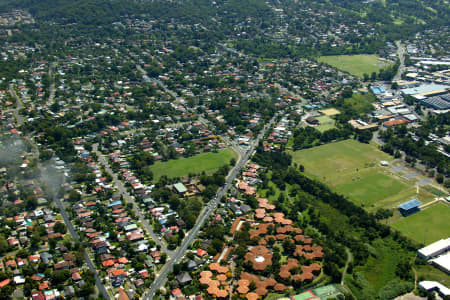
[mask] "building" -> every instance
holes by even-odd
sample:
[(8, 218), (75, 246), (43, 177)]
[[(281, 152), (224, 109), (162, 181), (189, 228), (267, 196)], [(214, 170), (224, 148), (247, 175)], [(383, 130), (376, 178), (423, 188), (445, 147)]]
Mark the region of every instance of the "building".
[(311, 116), (307, 118), (306, 121), (308, 124), (313, 125), (319, 125), (319, 121), (318, 119)]
[(428, 85), (424, 85), (417, 87), (402, 89), (401, 92), (403, 96), (411, 96), (416, 98), (419, 97), (429, 97), (447, 93), (450, 86), (446, 85), (430, 84)]
[(420, 282), (419, 283), (419, 287), (428, 291), (437, 291), (441, 296), (445, 297), (450, 295), (450, 289), (439, 283), (434, 281), (422, 281)]
[(447, 94), (443, 95), (431, 97), (420, 99), (421, 104), (432, 108), (438, 110), (445, 110), (450, 109), (450, 94)]
[(378, 95), (384, 94), (386, 91), (384, 87), (380, 86), (375, 86), (377, 87), (372, 87), (371, 90), (373, 94)]
[(420, 210), (419, 206), (423, 204), (422, 203), (416, 199), (415, 199), (408, 201), (399, 205), (398, 208), (401, 214), (405, 217), (417, 212)]
[(383, 123), (383, 126), (389, 128), (387, 127), (391, 127), (404, 124), (408, 123), (408, 120), (404, 118), (400, 118), (402, 119), (387, 121)]
[(357, 130), (361, 131), (368, 130), (374, 130), (378, 128), (378, 124), (375, 123), (371, 124), (365, 122), (361, 120), (349, 120), (348, 122), (351, 126)]
[(447, 253), (438, 257), (434, 259), (430, 260), (431, 263), (440, 269), (444, 272), (448, 274), (450, 274), (450, 252), (447, 252)]
[(183, 195), (189, 190), (181, 183), (177, 183), (173, 185), (174, 188), (177, 193), (181, 195)]
[(421, 257), (425, 259), (429, 259), (433, 258), (450, 250), (450, 238), (446, 238), (448, 239), (442, 239), (425, 247), (418, 250), (418, 255)]

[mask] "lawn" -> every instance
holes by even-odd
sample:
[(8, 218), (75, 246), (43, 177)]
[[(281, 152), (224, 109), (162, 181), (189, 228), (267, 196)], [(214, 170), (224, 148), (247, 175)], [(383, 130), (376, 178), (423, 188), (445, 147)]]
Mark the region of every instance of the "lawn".
[(389, 176), (372, 169), (367, 172), (361, 172), (360, 176), (352, 178), (352, 181), (339, 185), (336, 188), (339, 192), (350, 197), (358, 204), (364, 207), (368, 206), (369, 207), (373, 205), (378, 201), (384, 199), (408, 189), (407, 185)]
[(321, 181), (325, 183), (333, 189), (347, 196), (355, 203), (363, 207), (369, 211), (373, 211), (380, 207), (387, 208), (395, 208), (398, 204), (416, 197), (424, 203), (434, 200), (434, 195), (422, 188), (418, 195), (414, 182), (398, 177), (390, 173), (389, 169), (380, 166), (379, 162), (383, 160), (392, 161), (392, 157), (376, 148), (374, 145), (361, 143), (354, 140), (346, 140), (308, 149), (297, 151), (293, 153), (293, 161), (304, 166), (306, 175)]
[(450, 275), (447, 274), (440, 270), (434, 266), (428, 264), (426, 265), (415, 266), (415, 268), (419, 277), (422, 276), (427, 280), (440, 282), (442, 284), (446, 286), (450, 286)]
[(344, 99), (344, 101), (345, 105), (350, 107), (357, 111), (360, 114), (366, 114), (372, 112), (374, 109), (372, 103), (376, 101), (376, 97), (374, 95), (370, 94), (353, 94), (351, 98), (348, 98)]
[(320, 116), (316, 118), (318, 119), (320, 125), (316, 126), (315, 128), (321, 132), (323, 132), (330, 129), (335, 128), (335, 120), (326, 115), (324, 116)]
[(170, 160), (166, 162), (158, 162), (151, 166), (150, 168), (153, 173), (155, 181), (164, 175), (168, 176), (169, 178), (185, 176), (191, 174), (198, 174), (204, 171), (207, 173), (211, 173), (223, 166), (229, 163), (232, 158), (237, 158), (236, 153), (230, 149), (220, 150), (218, 153), (209, 152), (207, 153), (203, 153), (187, 158), (180, 158), (176, 160)]
[(429, 244), (443, 238), (450, 236), (450, 227), (448, 221), (450, 218), (450, 206), (443, 203), (439, 203), (405, 218), (402, 218), (391, 225), (411, 239), (420, 243)]
[(322, 56), (318, 58), (318, 62), (322, 62), (341, 70), (362, 78), (364, 73), (365, 73), (371, 76), (372, 72), (377, 72), (388, 65), (386, 62), (380, 61), (378, 55), (339, 55), (337, 56)]

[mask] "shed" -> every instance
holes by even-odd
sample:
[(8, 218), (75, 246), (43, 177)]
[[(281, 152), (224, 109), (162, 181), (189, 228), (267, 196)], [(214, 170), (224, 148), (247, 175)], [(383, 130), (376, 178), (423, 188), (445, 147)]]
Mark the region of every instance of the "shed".
[(421, 202), (416, 199), (412, 199), (412, 200), (405, 202), (399, 205), (398, 208), (401, 214), (405, 217), (417, 212), (420, 211), (420, 205), (422, 205), (422, 202)]

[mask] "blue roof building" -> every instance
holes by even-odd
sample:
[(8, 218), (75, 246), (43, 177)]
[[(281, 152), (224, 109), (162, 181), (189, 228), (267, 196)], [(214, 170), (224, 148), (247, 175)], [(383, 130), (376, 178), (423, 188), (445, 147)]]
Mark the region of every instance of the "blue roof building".
[(376, 86), (378, 87), (372, 87), (371, 90), (375, 95), (384, 94), (386, 92), (385, 88), (381, 86)]
[(117, 200), (113, 202), (109, 204), (108, 203), (108, 207), (113, 207), (114, 206), (121, 205), (122, 204), (120, 200)]
[(403, 203), (398, 206), (398, 208), (401, 214), (406, 217), (416, 212), (420, 211), (420, 206), (423, 203), (416, 199), (414, 199)]

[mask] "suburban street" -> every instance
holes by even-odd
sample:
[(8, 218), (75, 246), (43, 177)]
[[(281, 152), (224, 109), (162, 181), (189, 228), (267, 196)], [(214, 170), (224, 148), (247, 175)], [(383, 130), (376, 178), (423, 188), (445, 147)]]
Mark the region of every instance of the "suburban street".
[(137, 204), (134, 199), (128, 192), (121, 180), (119, 180), (116, 173), (111, 169), (108, 161), (102, 153), (98, 149), (98, 145), (97, 143), (93, 145), (93, 151), (98, 155), (99, 162), (103, 164), (107, 173), (111, 175), (114, 183), (120, 193), (128, 203), (132, 203), (134, 211), (147, 232), (155, 243), (161, 247), (161, 250), (167, 254), (170, 259), (173, 255), (173, 251), (167, 249), (166, 245), (160, 240), (158, 235), (154, 232), (151, 224), (150, 224), (142, 213), (141, 210)]
[[(111, 299), (111, 298), (104, 285), (98, 275), (97, 270), (87, 252), (87, 250), (83, 250), (85, 262), (89, 268), (95, 275), (96, 282), (96, 286), (99, 292), (107, 299)], [(67, 207), (65, 205), (57, 196), (53, 198), (55, 202), (59, 208), (64, 221), (70, 234), (74, 240), (79, 240), (79, 236), (74, 228), (72, 223), (66, 212), (65, 208)]]
[(20, 116), (20, 111), (23, 107), (23, 103), (21, 99), (17, 94), (12, 83), (9, 86), (9, 91), (12, 96), (16, 99), (16, 107), (13, 111), (17, 121), (17, 127), (20, 127), (23, 123), (23, 119), (21, 115)]
[[(86, 250), (83, 250), (84, 258), (85, 262), (90, 270), (95, 274), (96, 285), (98, 292), (102, 294), (106, 300), (110, 300), (111, 298), (104, 285), (98, 275), (97, 270)], [(63, 219), (70, 234), (74, 240), (79, 241), (79, 236), (74, 227), (66, 211), (66, 207), (64, 203), (55, 195), (53, 195), (53, 199), (60, 210), (60, 213)], [(13, 85), (9, 85), (9, 90), (12, 96), (16, 99), (17, 105), (15, 111), (16, 118), (18, 127), (23, 124), (23, 120), (19, 113), (20, 110), (23, 106), (22, 100), (17, 94), (14, 89)], [(50, 170), (48, 166), (44, 167), (39, 162), (38, 169), (41, 170), (41, 177), (43, 172), (52, 174), (60, 178), (62, 183), (64, 176), (54, 169)], [(27, 139), (32, 146), (36, 158), (39, 157), (39, 149), (34, 143), (32, 139), (28, 138)]]
[(227, 192), (234, 180), (248, 161), (255, 148), (263, 137), (269, 128), (270, 129), (277, 115), (275, 115), (264, 127), (264, 128), (257, 137), (257, 138), (252, 141), (250, 147), (231, 171), (227, 178), (224, 186), (217, 191), (216, 197), (211, 200), (206, 208), (202, 212), (198, 218), (196, 223), (186, 236), (182, 243), (177, 249), (174, 255), (166, 264), (154, 281), (149, 290), (143, 297), (143, 299), (152, 299), (156, 291), (162, 287), (174, 265), (180, 262), (181, 258), (184, 256), (187, 249), (194, 240), (205, 222), (214, 211), (221, 199)]
[(55, 83), (53, 75), (53, 70), (56, 65), (54, 62), (52, 62), (49, 67), (48, 74), (51, 83), (49, 89), (49, 96), (47, 102), (46, 100), (46, 105), (49, 106), (52, 104), (55, 96)]

